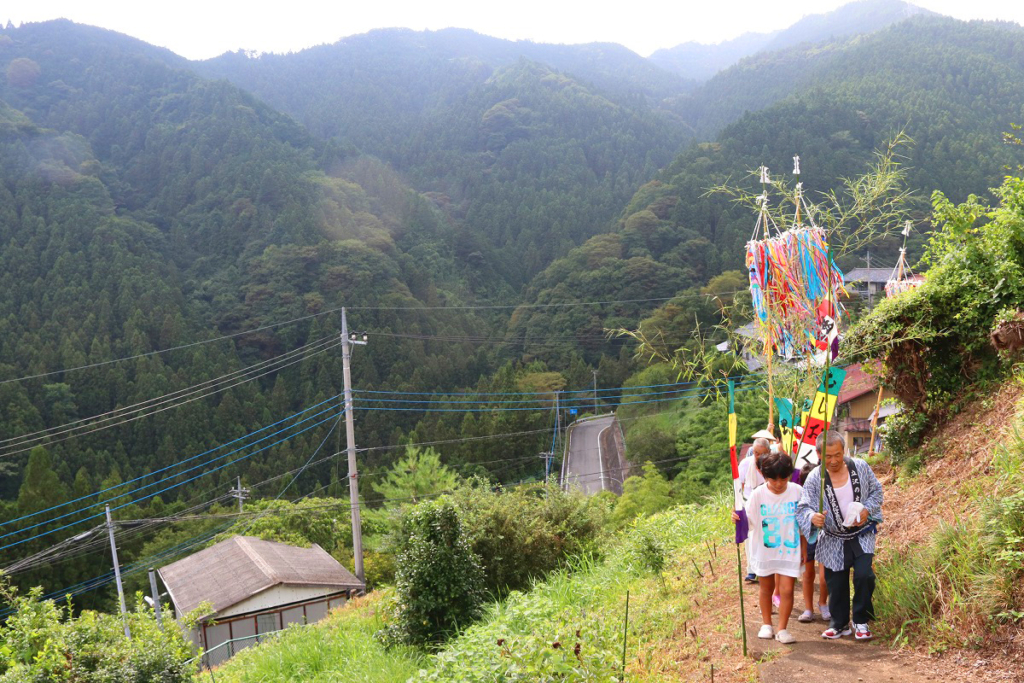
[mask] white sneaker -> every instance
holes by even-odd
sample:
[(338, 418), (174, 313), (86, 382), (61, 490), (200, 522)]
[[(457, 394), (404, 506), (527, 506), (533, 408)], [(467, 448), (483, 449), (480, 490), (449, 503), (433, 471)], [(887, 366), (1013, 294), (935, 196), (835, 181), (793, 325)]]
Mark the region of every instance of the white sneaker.
[(775, 640), (781, 643), (786, 644), (792, 644), (796, 642), (796, 639), (785, 629), (781, 629), (775, 636)]
[(758, 639), (772, 639), (774, 636), (774, 630), (772, 625), (768, 624), (763, 624), (758, 633)]

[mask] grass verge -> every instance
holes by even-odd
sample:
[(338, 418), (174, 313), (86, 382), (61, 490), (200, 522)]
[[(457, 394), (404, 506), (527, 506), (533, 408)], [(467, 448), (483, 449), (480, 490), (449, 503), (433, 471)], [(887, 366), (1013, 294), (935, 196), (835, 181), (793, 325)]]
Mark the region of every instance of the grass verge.
[(422, 651), (409, 647), (385, 648), (374, 639), (374, 633), (383, 627), (378, 608), (387, 594), (376, 592), (369, 596), (353, 600), (345, 607), (334, 612), (325, 621), (311, 626), (290, 628), (271, 641), (245, 649), (214, 672), (215, 679), (207, 672), (200, 675), (198, 680), (207, 683), (332, 683), (341, 680), (365, 683), (390, 683), (407, 680), (422, 667), (426, 659)]

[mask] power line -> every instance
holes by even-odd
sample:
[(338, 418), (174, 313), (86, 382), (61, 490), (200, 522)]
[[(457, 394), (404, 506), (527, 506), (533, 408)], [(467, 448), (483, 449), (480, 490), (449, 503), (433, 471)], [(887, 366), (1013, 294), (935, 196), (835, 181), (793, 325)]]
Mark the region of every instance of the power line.
[[(170, 475), (161, 479), (125, 492), (85, 508), (75, 510), (53, 518), (39, 522), (24, 528), (16, 530), (0, 535), (0, 540), (72, 516), (90, 508), (104, 503), (113, 501), (149, 488), (160, 485), (172, 477)], [(220, 470), (227, 466), (243, 460), (324, 423), (332, 418), (329, 417), (281, 440), (242, 457), (186, 480), (145, 496), (132, 502), (141, 502), (170, 489), (179, 487), (194, 480)], [(361, 406), (355, 409), (371, 411), (377, 410), (388, 411), (443, 412), (485, 412), (506, 411), (529, 411), (536, 412), (541, 411), (545, 412), (551, 408), (484, 408), (480, 409), (468, 408), (447, 409), (425, 408), (377, 408)], [(331, 411), (330, 407), (294, 425), (289, 426), (262, 438), (251, 444), (245, 445), (227, 453), (174, 474), (173, 477), (177, 477), (218, 461), (276, 435), (309, 420)], [(67, 524), (50, 531), (40, 533), (20, 541), (0, 546), (0, 551), (14, 546), (70, 527), (97, 516), (93, 515), (77, 522)], [(679, 400), (691, 397), (701, 392), (698, 390), (693, 394), (665, 398), (636, 401), (631, 401), (625, 404), (631, 406), (653, 403), (660, 403)], [(33, 513), (7, 523), (22, 520), (42, 513)], [(756, 386), (749, 389), (743, 387), (738, 391), (755, 390)], [(126, 503), (114, 508), (115, 511), (131, 503)], [(69, 504), (69, 502), (50, 508), (46, 511)], [(164, 468), (165, 470), (188, 461), (189, 460)], [(188, 459), (191, 460), (200, 457), (206, 453)], [(86, 497), (82, 497), (71, 502), (76, 502)], [(326, 401), (317, 405), (323, 405)], [(137, 481), (141, 477), (131, 481)], [(333, 400), (336, 396), (329, 400)]]
[[(333, 342), (321, 347), (308, 355), (288, 358), (288, 362), (284, 362), (269, 369), (261, 367), (262, 373), (238, 381), (230, 385), (218, 387), (209, 392), (206, 387), (184, 395), (162, 401), (163, 397), (148, 400), (162, 402), (134, 409), (126, 413), (115, 411), (115, 415), (106, 414), (99, 416), (96, 422), (88, 422), (80, 427), (95, 427), (67, 435), (62, 438), (49, 440), (49, 444), (59, 443), (69, 439), (115, 427), (208, 397), (289, 367), (337, 346), (338, 342), (331, 340)], [(60, 427), (54, 427), (38, 436), (32, 435), (13, 437), (8, 440), (24, 439), (24, 441), (6, 446), (8, 449), (13, 448), (19, 450), (10, 450), (0, 453), (0, 457), (18, 454), (32, 449), (35, 445), (25, 445), (46, 440), (56, 435), (74, 431), (79, 428), (74, 425), (84, 421), (80, 420)], [(140, 412), (169, 402), (170, 404), (147, 413)], [(120, 420), (114, 423), (96, 427), (95, 425), (112, 420)], [(221, 377), (207, 382), (219, 382)], [(300, 352), (307, 347), (300, 349), (288, 354)], [(125, 419), (121, 419), (133, 413), (137, 413)], [(95, 418), (84, 418), (86, 422)], [(190, 391), (191, 388), (180, 391)], [(193, 396), (198, 393), (202, 395)], [(55, 432), (50, 430), (61, 430)]]
[[(0, 385), (48, 377), (63, 373), (90, 369), (124, 361), (133, 360), (233, 339), (239, 337), (341, 312), (342, 306), (332, 309), (217, 337), (104, 361), (14, 378), (0, 380)], [(503, 310), (523, 308), (553, 308), (607, 305), (627, 303), (651, 303), (669, 301), (680, 297), (633, 299), (539, 304), (524, 303), (503, 305), (412, 306), (362, 306), (346, 307), (351, 310), (372, 311), (424, 311)]]
[[(464, 392), (460, 393), (452, 392), (413, 392), (389, 390), (378, 390), (354, 389), (353, 392), (357, 394), (381, 394), (419, 396), (504, 396), (551, 395), (553, 391), (515, 392)], [(603, 389), (598, 389), (598, 393), (629, 391), (651, 388), (661, 388), (673, 386), (691, 386), (703, 383), (698, 380), (685, 382), (675, 382), (663, 384), (643, 385), (631, 387), (626, 386)], [(593, 389), (582, 389), (580, 390), (561, 390), (560, 394), (593, 394)], [(749, 373), (742, 375), (734, 375), (723, 379), (741, 379), (749, 377), (755, 377), (765, 376), (766, 373)]]
[[(184, 485), (199, 478), (209, 475), (226, 467), (240, 462), (314, 428), (334, 419), (335, 415), (329, 415), (328, 417), (307, 427), (276, 442), (190, 478), (141, 497), (122, 504), (112, 509), (114, 511), (149, 499), (164, 492)], [(33, 536), (0, 547), (0, 551), (77, 525), (103, 515), (98, 513), (78, 521), (69, 523), (48, 531), (42, 532)], [(54, 520), (47, 520), (21, 530), (17, 530), (0, 536), (2, 538), (49, 523)], [(154, 486), (167, 481), (168, 477), (135, 490), (140, 490)], [(73, 515), (81, 511), (77, 510), (61, 516), (61, 518)], [(210, 463), (205, 463), (185, 471), (191, 471)], [(120, 498), (133, 492), (128, 492), (115, 497)], [(233, 453), (248, 447), (246, 446), (231, 452)], [(185, 472), (174, 475), (176, 478)], [(96, 506), (93, 505), (83, 509), (88, 509)], [(230, 453), (219, 458), (227, 457)]]
[[(272, 428), (337, 399), (339, 395), (335, 395), (311, 407), (293, 414), (276, 422), (196, 455), (135, 478), (78, 498), (55, 505), (45, 509), (27, 514), (17, 518), (0, 523), (1, 527), (25, 520), (80, 501), (88, 499), (166, 471), (209, 454)], [(290, 426), (295, 426), (312, 418), (307, 419)], [(135, 489), (126, 493), (131, 493), (142, 489)], [(107, 499), (101, 502), (108, 502), (116, 499)], [(0, 535), (1, 539), (10, 534)], [(314, 416), (322, 414), (327, 411), (322, 411)]]

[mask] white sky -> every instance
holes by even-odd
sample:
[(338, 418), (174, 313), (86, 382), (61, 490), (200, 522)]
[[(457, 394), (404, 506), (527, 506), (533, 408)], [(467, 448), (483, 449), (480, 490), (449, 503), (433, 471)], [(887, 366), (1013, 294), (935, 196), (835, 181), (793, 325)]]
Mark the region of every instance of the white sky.
[[(594, 0), (518, 0), (507, 4), (478, 0), (349, 0), (342, 2), (299, 0), (273, 4), (260, 0), (185, 0), (158, 3), (116, 0), (8, 0), (0, 11), (0, 21), (16, 24), (63, 18), (124, 33), (192, 59), (208, 58), (240, 48), (265, 52), (290, 52), (383, 27), (405, 27), (418, 30), (462, 27), (495, 37), (553, 43), (617, 42), (644, 56), (658, 49), (690, 41), (716, 43), (750, 31), (764, 32), (787, 27), (805, 15), (825, 12), (845, 4), (844, 0), (650, 0), (646, 2), (601, 2)], [(1024, 3), (1016, 0), (920, 0), (914, 4), (957, 18), (1001, 19), (1024, 23)]]

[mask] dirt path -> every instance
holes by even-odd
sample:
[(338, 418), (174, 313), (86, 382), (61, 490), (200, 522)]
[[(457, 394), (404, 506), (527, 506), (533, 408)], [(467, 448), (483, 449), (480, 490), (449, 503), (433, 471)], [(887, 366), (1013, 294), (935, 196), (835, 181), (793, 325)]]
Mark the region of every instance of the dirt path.
[(803, 604), (798, 583), (795, 607), (788, 628), (798, 642), (788, 647), (773, 640), (759, 640), (757, 634), (761, 620), (757, 605), (756, 586), (745, 587), (748, 647), (754, 659), (762, 661), (757, 667), (760, 680), (764, 683), (875, 683), (898, 681), (902, 683), (921, 683), (937, 681), (1019, 681), (1024, 679), (1010, 677), (1004, 672), (990, 672), (978, 667), (973, 670), (963, 662), (946, 662), (911, 652), (894, 653), (879, 639), (866, 642), (855, 641), (852, 636), (827, 641), (820, 636), (827, 626), (817, 614), (814, 622), (805, 624), (797, 621), (797, 616), (802, 612)]
[[(798, 642), (788, 647), (775, 641), (761, 640), (756, 636), (761, 621), (756, 608), (756, 597), (747, 603), (754, 609), (753, 619), (748, 619), (748, 644), (755, 659), (766, 659), (758, 667), (761, 681), (768, 683), (828, 682), (833, 683), (872, 683), (898, 680), (902, 683), (922, 683), (933, 680), (932, 676), (918, 673), (912, 657), (894, 655), (878, 641), (857, 642), (851, 636), (832, 641), (820, 638), (827, 625), (819, 619), (809, 624), (800, 623), (796, 619), (803, 609), (794, 609), (788, 628)], [(802, 608), (802, 600), (798, 597), (797, 601)]]

